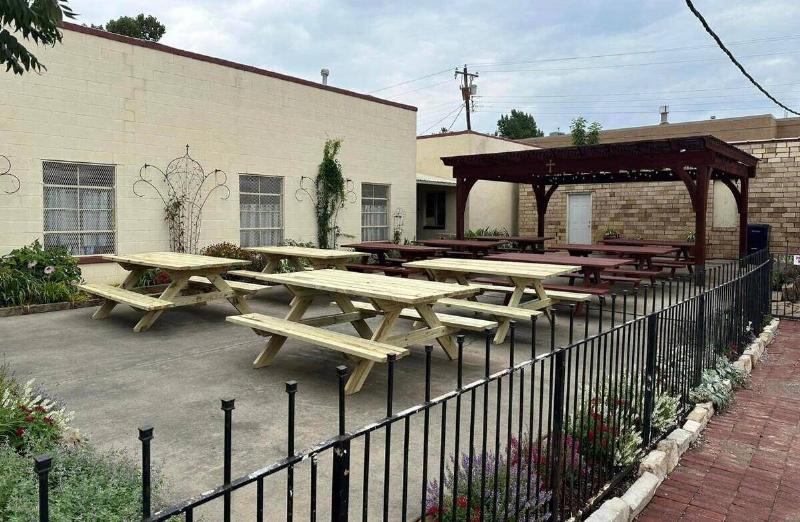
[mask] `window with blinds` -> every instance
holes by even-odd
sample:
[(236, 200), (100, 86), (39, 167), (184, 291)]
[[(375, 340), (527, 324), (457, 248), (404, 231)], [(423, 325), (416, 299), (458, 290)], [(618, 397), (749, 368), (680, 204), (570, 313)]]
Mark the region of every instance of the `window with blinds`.
[(362, 241), (389, 240), (389, 185), (362, 183), (362, 208)]
[(115, 224), (114, 209), (115, 165), (108, 165), (44, 161), (43, 166), (43, 226), (45, 247), (65, 246), (75, 256), (115, 253)]
[(241, 247), (262, 246), (268, 246), (280, 244), (283, 240), (283, 177), (241, 174), (239, 178), (240, 208), (240, 243)]

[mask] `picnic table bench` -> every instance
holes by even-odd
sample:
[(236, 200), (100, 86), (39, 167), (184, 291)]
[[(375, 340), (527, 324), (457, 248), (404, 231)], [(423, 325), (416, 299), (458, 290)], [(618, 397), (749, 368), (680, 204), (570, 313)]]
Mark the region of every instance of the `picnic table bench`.
[(451, 253), (466, 255), (472, 257), (477, 257), (487, 254), (492, 250), (497, 248), (504, 241), (492, 240), (471, 240), (465, 239), (461, 240), (455, 239), (427, 239), (417, 241), (425, 246), (442, 248)]
[(227, 273), (231, 275), (246, 278), (252, 278), (260, 273), (276, 273), (282, 260), (286, 260), (296, 271), (304, 268), (303, 262), (307, 263), (314, 269), (332, 268), (343, 269), (348, 261), (361, 256), (361, 254), (343, 250), (312, 248), (314, 247), (284, 246), (261, 246), (259, 247), (246, 247), (245, 250), (258, 254), (266, 258), (266, 263), (261, 272), (248, 270), (233, 270)]
[[(247, 265), (249, 261), (171, 252), (155, 252), (125, 255), (104, 255), (103, 258), (117, 263), (129, 272), (120, 286), (96, 283), (86, 283), (77, 286), (86, 292), (103, 298), (102, 304), (93, 315), (92, 319), (103, 319), (108, 317), (113, 309), (119, 304), (125, 304), (146, 313), (133, 328), (136, 333), (148, 330), (166, 309), (201, 304), (212, 300), (227, 299), (240, 313), (249, 313), (251, 309), (243, 297), (267, 287), (260, 285), (227, 281), (221, 275), (233, 267)], [(148, 269), (160, 269), (168, 274), (171, 281), (158, 297), (149, 296), (135, 291), (136, 283)]]
[[(500, 323), (493, 340), (497, 343), (502, 343), (507, 335), (511, 320), (519, 320), (524, 316), (529, 319), (552, 305), (552, 300), (547, 294), (543, 286), (544, 279), (577, 270), (578, 266), (544, 265), (487, 260), (438, 258), (407, 263), (403, 266), (423, 269), (434, 281), (443, 281), (454, 280), (462, 285), (470, 285), (469, 275), (484, 275), (508, 278), (514, 286), (514, 290), (508, 298), (504, 306), (474, 301), (450, 299), (441, 304), (453, 308), (485, 313), (495, 318)], [(531, 287), (535, 290), (537, 298), (523, 303), (522, 300), (525, 295), (525, 289)]]
[(528, 250), (532, 252), (539, 252), (543, 251), (545, 241), (555, 239), (555, 236), (476, 236), (475, 239), (483, 241), (500, 241), (503, 243), (516, 243), (519, 247), (520, 252), (524, 252)]
[[(391, 278), (383, 275), (324, 269), (280, 274), (259, 274), (258, 280), (284, 285), (293, 296), (288, 314), (282, 319), (270, 317), (267, 321), (257, 315), (233, 316), (227, 320), (252, 328), (256, 333), (271, 337), (252, 365), (257, 368), (269, 365), (283, 346), (287, 338), (297, 339), (342, 352), (354, 358), (356, 366), (346, 385), (346, 393), (358, 392), (375, 363), (386, 361), (389, 353), (387, 346), (393, 346), (398, 357), (407, 354), (406, 346), (437, 341), (450, 359), (457, 358), (458, 352), (451, 335), (464, 327), (464, 322), (457, 324), (450, 318), (442, 318), (433, 311), (433, 304), (444, 298), (473, 296), (481, 291), (477, 288), (420, 280)], [(332, 298), (341, 312), (306, 318), (306, 313), (316, 297)], [(352, 336), (326, 330), (320, 327), (349, 322), (362, 339), (357, 341), (358, 353), (354, 353)], [(406, 333), (393, 333), (396, 320), (404, 316), (414, 320), (418, 327)], [(379, 326), (374, 331), (364, 319), (381, 315)], [(363, 304), (356, 305), (352, 298), (367, 300), (374, 310), (367, 310)], [(412, 315), (409, 308), (417, 313)]]

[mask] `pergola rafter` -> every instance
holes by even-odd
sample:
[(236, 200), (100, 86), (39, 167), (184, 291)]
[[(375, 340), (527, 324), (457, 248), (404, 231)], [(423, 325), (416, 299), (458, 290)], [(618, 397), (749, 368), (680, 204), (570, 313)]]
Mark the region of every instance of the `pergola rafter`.
[(740, 220), (739, 251), (746, 252), (746, 233), (749, 187), (749, 179), (755, 176), (756, 158), (712, 136), (693, 136), (689, 137), (605, 144), (447, 157), (442, 158), (444, 164), (453, 168), (453, 175), (457, 182), (457, 234), (460, 239), (464, 234), (464, 213), (470, 191), (478, 180), (507, 182), (531, 185), (536, 202), (539, 236), (544, 235), (545, 217), (550, 198), (560, 185), (647, 182), (682, 182), (687, 188), (695, 215), (696, 249), (697, 264), (704, 264), (706, 259), (706, 213), (708, 205), (708, 188), (711, 180), (719, 180), (731, 190), (736, 201)]

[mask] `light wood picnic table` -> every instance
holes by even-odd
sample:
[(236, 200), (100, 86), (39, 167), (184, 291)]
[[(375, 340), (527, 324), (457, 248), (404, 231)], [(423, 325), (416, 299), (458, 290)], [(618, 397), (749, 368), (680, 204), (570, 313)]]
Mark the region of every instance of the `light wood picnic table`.
[(470, 253), (473, 257), (477, 257), (488, 252), (502, 244), (504, 242), (496, 240), (444, 239), (428, 239), (417, 241), (425, 246), (436, 247), (442, 247), (453, 251)]
[(302, 260), (307, 261), (315, 270), (329, 268), (344, 269), (347, 262), (352, 259), (363, 255), (355, 252), (340, 250), (293, 246), (263, 246), (259, 247), (247, 247), (245, 250), (262, 255), (268, 259), (262, 273), (275, 273), (280, 265), (280, 261), (285, 259), (297, 270), (303, 270)]
[[(462, 285), (469, 285), (468, 277), (472, 275), (485, 275), (506, 277), (514, 284), (514, 290), (505, 305), (512, 308), (525, 308), (531, 310), (550, 309), (552, 302), (543, 286), (542, 280), (579, 270), (579, 266), (548, 264), (537, 264), (477, 259), (464, 259), (438, 258), (407, 263), (403, 266), (424, 269), (434, 281), (454, 280)], [(510, 326), (510, 318), (498, 317), (500, 323), (495, 335), (495, 343), (503, 343)], [(525, 303), (521, 302), (528, 287), (534, 288), (538, 299), (532, 300)]]
[[(155, 252), (124, 255), (104, 255), (103, 259), (116, 262), (129, 273), (119, 287), (100, 284), (85, 284), (80, 287), (90, 293), (104, 297), (104, 301), (92, 317), (96, 319), (107, 318), (117, 304), (127, 304), (146, 312), (133, 329), (138, 332), (147, 330), (158, 319), (165, 309), (199, 304), (214, 300), (227, 299), (240, 313), (250, 313), (250, 308), (243, 295), (256, 290), (259, 285), (250, 285), (246, 283), (231, 283), (220, 276), (233, 267), (248, 265), (249, 261), (173, 252)], [(170, 276), (171, 281), (158, 298), (143, 295), (132, 290), (145, 272), (151, 269), (161, 269)]]
[(521, 253), (527, 250), (534, 252), (543, 250), (545, 241), (555, 239), (555, 236), (478, 236), (474, 238), (483, 241), (496, 241), (516, 243), (519, 245)]
[[(395, 278), (382, 275), (324, 269), (282, 274), (263, 274), (258, 280), (284, 285), (294, 297), (285, 320), (311, 325), (322, 326), (343, 323), (351, 323), (359, 335), (363, 338), (403, 347), (436, 340), (451, 360), (457, 357), (457, 349), (451, 336), (454, 330), (444, 325), (433, 310), (433, 306), (439, 299), (473, 296), (481, 291), (477, 288), (420, 280)], [(394, 324), (406, 307), (413, 307), (418, 312), (420, 327), (407, 333), (392, 334)], [(354, 393), (360, 389), (374, 364), (372, 360), (360, 359), (346, 386), (347, 393)], [(315, 297), (323, 296), (334, 301), (342, 311), (329, 315), (307, 318), (305, 315)], [(254, 362), (254, 367), (261, 367), (269, 364), (284, 344), (286, 337), (273, 335)], [(372, 313), (354, 305), (353, 297), (368, 300), (374, 309)], [(364, 319), (380, 314), (383, 318), (374, 332)]]
[(635, 263), (632, 259), (591, 257), (587, 256), (578, 256), (551, 254), (509, 253), (488, 255), (483, 259), (500, 261), (563, 265), (580, 265), (584, 278), (584, 284), (587, 288), (604, 285), (600, 275), (603, 270), (618, 268), (623, 265)]
[(676, 252), (677, 248), (666, 246), (636, 246), (620, 245), (598, 244), (562, 244), (549, 247), (554, 250), (563, 250), (574, 256), (587, 256), (593, 253), (603, 254), (607, 254), (634, 259), (638, 268), (652, 268), (652, 257), (657, 256), (668, 255)]

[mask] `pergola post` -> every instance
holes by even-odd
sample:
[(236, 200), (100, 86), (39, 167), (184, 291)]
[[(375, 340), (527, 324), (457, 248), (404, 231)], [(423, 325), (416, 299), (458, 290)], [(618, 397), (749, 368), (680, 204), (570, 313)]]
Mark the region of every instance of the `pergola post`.
[(748, 246), (747, 242), (748, 238), (747, 231), (748, 220), (749, 190), (749, 176), (745, 176), (741, 179), (739, 205), (738, 207), (739, 215), (739, 252), (740, 256), (746, 255), (748, 251)]
[(697, 176), (695, 184), (695, 199), (694, 203), (695, 217), (695, 255), (697, 270), (696, 276), (700, 282), (704, 279), (703, 273), (705, 269), (707, 240), (707, 219), (708, 197), (709, 183), (711, 167), (705, 166), (697, 168)]
[(456, 178), (456, 235), (457, 239), (463, 239), (465, 232), (465, 218), (466, 206), (469, 194), (476, 181), (476, 180), (457, 175), (457, 169), (454, 168), (454, 175)]
[(542, 238), (545, 234), (545, 218), (550, 199), (554, 191), (557, 189), (558, 185), (553, 183), (547, 190), (544, 183), (536, 183), (531, 185), (536, 199), (537, 223), (537, 235)]

